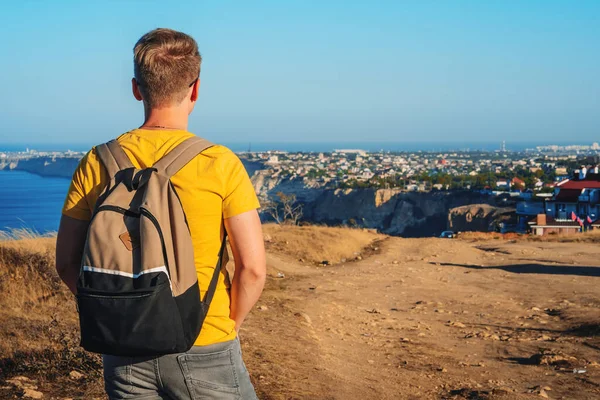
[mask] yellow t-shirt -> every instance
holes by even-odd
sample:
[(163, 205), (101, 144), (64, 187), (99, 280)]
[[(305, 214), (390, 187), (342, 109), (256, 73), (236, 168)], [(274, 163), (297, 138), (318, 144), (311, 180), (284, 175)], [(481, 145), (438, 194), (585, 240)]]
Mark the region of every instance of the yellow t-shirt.
[[(243, 164), (233, 152), (224, 146), (216, 145), (203, 152), (174, 175), (171, 180), (180, 199), (189, 225), (194, 249), (195, 263), (202, 297), (207, 288), (214, 271), (221, 242), (221, 228), (222, 220), (260, 207), (256, 194)], [(110, 180), (93, 147), (82, 159), (73, 177), (62, 211), (64, 215), (81, 220), (90, 220), (97, 200)], [(194, 135), (190, 132), (178, 130), (158, 130), (136, 129), (122, 135), (117, 139), (134, 166), (138, 168), (149, 168), (172, 149), (186, 139)], [(231, 340), (236, 337), (234, 321), (229, 317), (230, 311), (229, 283), (225, 276), (225, 264), (219, 278), (218, 285), (200, 334), (194, 345), (206, 345)]]

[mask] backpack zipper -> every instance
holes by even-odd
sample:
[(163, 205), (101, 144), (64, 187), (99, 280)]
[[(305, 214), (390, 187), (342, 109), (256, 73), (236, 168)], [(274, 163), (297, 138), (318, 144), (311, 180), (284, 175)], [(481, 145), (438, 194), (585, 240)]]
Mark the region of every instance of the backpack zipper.
[(134, 295), (111, 296), (99, 294), (83, 293), (78, 293), (77, 296), (80, 297), (95, 298), (108, 299), (106, 298), (113, 299), (121, 299), (125, 297), (129, 299), (135, 299), (146, 298), (151, 296), (155, 293), (132, 294)]

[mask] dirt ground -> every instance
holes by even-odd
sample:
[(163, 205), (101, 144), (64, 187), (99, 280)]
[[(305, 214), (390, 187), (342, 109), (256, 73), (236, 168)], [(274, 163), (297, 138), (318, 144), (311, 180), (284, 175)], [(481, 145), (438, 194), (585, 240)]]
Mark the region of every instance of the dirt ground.
[[(320, 266), (285, 249), (297, 245), (291, 237), (282, 242), (268, 244), (268, 277), (266, 291), (240, 332), (246, 363), (261, 399), (600, 399), (600, 262), (596, 243), (553, 243), (516, 240), (404, 239), (371, 235), (375, 242), (355, 255), (332, 265)], [(6, 305), (0, 312), (0, 338), (13, 355), (0, 359), (0, 398), (21, 398), (29, 387), (43, 394), (43, 399), (86, 398), (103, 398), (97, 358), (86, 356), (74, 349), (76, 337), (74, 306), (64, 316), (34, 303), (30, 315), (12, 314)], [(56, 352), (19, 350), (28, 338), (24, 333), (27, 326), (29, 336), (40, 342), (51, 340)], [(39, 367), (43, 362), (57, 365), (61, 368)], [(65, 308), (62, 297), (53, 307)], [(84, 377), (72, 376), (73, 371), (83, 373)]]
[(474, 242), (448, 239), (415, 239), (385, 238), (378, 246), (376, 253), (359, 261), (324, 267), (309, 266), (283, 254), (270, 254), (268, 261), (270, 277), (257, 311), (252, 313), (241, 333), (247, 363), (263, 399), (599, 399), (600, 395), (600, 265), (597, 244), (491, 240)]

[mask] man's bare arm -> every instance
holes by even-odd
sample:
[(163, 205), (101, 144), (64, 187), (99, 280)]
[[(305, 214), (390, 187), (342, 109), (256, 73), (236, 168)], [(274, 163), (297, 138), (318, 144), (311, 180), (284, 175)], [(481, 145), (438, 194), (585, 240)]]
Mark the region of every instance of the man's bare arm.
[(61, 219), (57, 237), (56, 252), (56, 269), (60, 277), (65, 283), (73, 294), (76, 294), (76, 284), (80, 269), (89, 222), (76, 219), (63, 215)]
[(240, 326), (261, 295), (266, 280), (266, 261), (261, 222), (256, 210), (252, 210), (236, 216), (225, 219), (225, 227), (228, 233), (235, 262), (235, 271), (231, 289), (231, 309), (230, 316), (235, 322), (235, 329), (239, 331)]

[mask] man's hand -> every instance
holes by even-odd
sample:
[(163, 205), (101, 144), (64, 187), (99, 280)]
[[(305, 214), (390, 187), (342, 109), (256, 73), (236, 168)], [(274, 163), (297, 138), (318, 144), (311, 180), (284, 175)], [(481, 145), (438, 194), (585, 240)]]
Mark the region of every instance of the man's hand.
[(63, 215), (61, 219), (57, 237), (56, 252), (56, 269), (60, 277), (65, 283), (73, 294), (76, 294), (76, 285), (81, 265), (81, 262), (89, 224), (89, 221), (85, 221), (76, 219)]
[(257, 210), (252, 210), (224, 220), (226, 229), (228, 234), (235, 262), (235, 270), (231, 288), (231, 309), (230, 316), (235, 322), (235, 329), (239, 331), (240, 326), (261, 295), (266, 280), (266, 260), (261, 222)]

